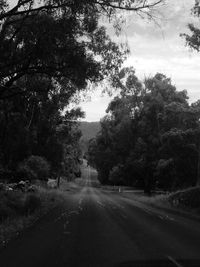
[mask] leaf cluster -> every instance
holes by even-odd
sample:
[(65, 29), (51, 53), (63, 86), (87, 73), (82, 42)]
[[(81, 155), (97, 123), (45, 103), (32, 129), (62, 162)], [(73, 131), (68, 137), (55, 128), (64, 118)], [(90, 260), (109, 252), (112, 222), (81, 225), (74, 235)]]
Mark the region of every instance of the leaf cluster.
[(95, 140), (91, 141), (89, 148), (89, 160), (92, 165), (96, 167), (99, 173), (100, 180), (106, 183), (129, 185), (145, 189), (146, 192), (150, 192), (154, 188), (158, 188), (166, 190), (172, 190), (183, 187), (195, 185), (198, 180), (198, 164), (199, 156), (198, 152), (199, 144), (199, 129), (200, 109), (199, 102), (189, 105), (186, 91), (177, 91), (171, 80), (164, 75), (159, 73), (153, 77), (149, 78), (142, 82), (136, 77), (133, 68), (129, 69), (123, 69), (119, 77), (120, 94), (112, 100), (107, 109), (107, 115), (101, 120), (101, 131)]

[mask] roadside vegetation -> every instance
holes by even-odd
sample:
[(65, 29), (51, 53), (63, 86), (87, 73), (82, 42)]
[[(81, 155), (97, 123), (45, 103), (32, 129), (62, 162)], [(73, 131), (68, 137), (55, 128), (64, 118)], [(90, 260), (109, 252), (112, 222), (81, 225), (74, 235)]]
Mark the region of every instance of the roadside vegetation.
[(197, 214), (200, 215), (200, 188), (199, 186), (197, 187), (192, 187), (187, 189), (181, 190), (171, 194), (167, 197), (168, 202), (174, 207), (180, 208)]
[[(109, 103), (107, 110), (107, 114), (101, 121), (101, 129), (96, 138), (90, 140), (88, 151), (88, 159), (91, 165), (97, 169), (99, 179), (103, 184), (118, 185), (127, 185), (139, 189), (143, 189), (145, 193), (150, 194), (154, 190), (174, 191), (200, 185), (200, 100), (190, 103), (186, 90), (178, 91), (172, 81), (165, 74), (159, 73), (141, 81), (136, 77), (134, 67), (129, 67), (121, 70), (115, 81), (115, 86), (118, 91), (118, 95)], [(190, 34), (181, 34), (182, 38), (185, 38), (187, 45), (194, 50), (199, 52), (200, 46), (199, 40), (200, 34), (199, 28), (189, 23)], [(200, 13), (200, 4), (197, 0), (193, 9), (194, 15), (199, 17)]]
[[(82, 152), (80, 146), (81, 133), (77, 120), (84, 117), (84, 112), (79, 108), (72, 108), (72, 104), (80, 102), (80, 94), (99, 84), (106, 84), (106, 90), (110, 92), (114, 90), (120, 92), (109, 105), (106, 117), (102, 119), (100, 132), (97, 137), (89, 142), (88, 161), (98, 172), (99, 181), (103, 184), (132, 186), (144, 189), (147, 193), (156, 188), (169, 191), (196, 185), (200, 183), (200, 132), (199, 128), (200, 112), (200, 101), (190, 104), (186, 91), (177, 91), (170, 79), (159, 73), (143, 82), (138, 79), (133, 68), (121, 68), (129, 53), (128, 45), (116, 43), (108, 36), (106, 27), (102, 25), (102, 17), (108, 23), (112, 23), (115, 32), (119, 35), (124, 12), (129, 11), (152, 20), (156, 7), (164, 2), (163, 0), (94, 1), (34, 0), (17, 1), (12, 5), (6, 0), (0, 2), (0, 182), (0, 220), (2, 227), (1, 238), (4, 242), (4, 232), (15, 231), (36, 218), (38, 213), (43, 212), (51, 202), (53, 193), (33, 187), (34, 183), (39, 180), (46, 184), (49, 178), (59, 183), (61, 177), (69, 182), (80, 176), (80, 167)], [(191, 35), (183, 35), (190, 47), (199, 51), (199, 30), (190, 24)], [(197, 0), (193, 13), (199, 16), (199, 5)], [(16, 227), (12, 227), (11, 221), (16, 222)], [(30, 184), (27, 189), (22, 189), (27, 186), (25, 181)]]
[[(79, 94), (104, 81), (111, 87), (121, 67), (129, 52), (127, 45), (113, 42), (107, 33), (106, 27), (102, 25), (102, 16), (106, 19), (107, 23), (111, 23), (115, 31), (119, 33), (121, 21), (117, 19), (117, 12), (130, 11), (149, 16), (158, 5), (162, 4), (163, 0), (157, 1), (83, 1), (40, 1), (36, 0), (14, 1), (5, 0), (0, 3), (0, 128), (0, 180), (13, 182), (23, 180), (42, 179), (64, 177), (69, 180), (73, 179), (80, 173), (78, 168), (81, 151), (79, 144), (81, 134), (77, 120), (84, 117), (84, 112), (78, 107), (72, 108), (73, 104), (80, 102)], [(39, 166), (42, 172), (36, 171)]]
[(200, 132), (199, 128), (200, 112), (200, 101), (190, 104), (188, 98), (186, 91), (178, 91), (169, 78), (162, 74), (157, 74), (153, 77), (147, 79), (143, 82), (136, 77), (133, 68), (128, 68), (123, 70), (119, 78), (120, 91), (118, 96), (112, 100), (107, 109), (107, 115), (101, 120), (101, 130), (96, 139), (91, 140), (88, 152), (90, 164), (96, 167), (98, 171), (100, 181), (105, 184), (122, 185), (126, 185), (145, 190), (146, 194), (154, 190), (174, 191), (176, 190), (198, 185), (200, 174), (199, 169), (200, 159), (199, 144)]
[(57, 206), (61, 205), (64, 198), (63, 194), (55, 190), (50, 190), (35, 186), (26, 191), (18, 190), (1, 190), (0, 195), (0, 230), (0, 248), (6, 246), (9, 240), (20, 234), (20, 232), (27, 228), (31, 226), (39, 219), (43, 216), (50, 210)]
[[(47, 209), (52, 207), (53, 200), (57, 199), (58, 193), (44, 189), (47, 183), (51, 188), (57, 186), (63, 178), (69, 182), (80, 176), (81, 151), (80, 146), (81, 132), (77, 120), (84, 117), (84, 112), (78, 107), (72, 108), (73, 104), (78, 103), (80, 99), (79, 94), (106, 80), (107, 84), (112, 87), (115, 79), (119, 72), (121, 67), (129, 52), (127, 45), (113, 42), (107, 33), (106, 27), (102, 26), (102, 17), (112, 24), (116, 32), (119, 32), (121, 22), (117, 18), (118, 12), (131, 11), (149, 17), (151, 13), (164, 0), (156, 1), (87, 1), (83, 0), (77, 1), (44, 1), (31, 0), (21, 1), (12, 1), (6, 0), (0, 2), (0, 183), (0, 241), (2, 245), (12, 235), (30, 224)], [(43, 190), (34, 185), (38, 181), (44, 186)]]
[(141, 193), (136, 193), (134, 194), (126, 192), (124, 194), (125, 198), (127, 196), (131, 198), (144, 204), (146, 204), (156, 208), (160, 208), (169, 211), (169, 210), (173, 212), (173, 211), (177, 214), (182, 214), (182, 215), (195, 217), (199, 219), (200, 213), (200, 187), (198, 186), (194, 186), (196, 187), (191, 187), (186, 189), (180, 190), (175, 191), (177, 192), (167, 193), (157, 193), (152, 192), (151, 196), (145, 195)]

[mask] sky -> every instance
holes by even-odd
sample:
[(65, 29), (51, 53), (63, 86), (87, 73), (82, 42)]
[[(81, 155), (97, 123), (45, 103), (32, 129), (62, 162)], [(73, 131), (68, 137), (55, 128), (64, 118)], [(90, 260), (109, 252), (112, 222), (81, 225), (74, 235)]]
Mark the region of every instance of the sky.
[[(127, 21), (118, 40), (108, 25), (108, 31), (113, 39), (117, 41), (122, 41), (124, 40), (128, 42), (131, 53), (124, 65), (127, 66), (132, 66), (136, 69), (136, 74), (141, 80), (145, 77), (153, 76), (158, 72), (160, 72), (171, 78), (172, 82), (177, 88), (177, 90), (182, 90), (186, 89), (190, 98), (190, 102), (193, 102), (200, 98), (200, 77), (199, 73), (200, 69), (200, 53), (195, 52), (186, 47), (184, 39), (180, 37), (180, 33), (188, 33), (187, 24), (192, 22), (198, 25), (199, 21), (191, 15), (191, 9), (193, 6), (195, 0), (166, 0), (165, 5), (160, 7), (156, 14), (155, 14), (158, 18), (156, 23), (148, 21), (136, 16), (134, 13), (127, 15)], [(90, 101), (81, 102), (80, 105), (86, 113), (85, 121), (97, 121), (105, 115), (105, 111), (111, 98), (105, 95), (102, 98), (101, 89), (97, 89), (92, 93), (90, 93)]]

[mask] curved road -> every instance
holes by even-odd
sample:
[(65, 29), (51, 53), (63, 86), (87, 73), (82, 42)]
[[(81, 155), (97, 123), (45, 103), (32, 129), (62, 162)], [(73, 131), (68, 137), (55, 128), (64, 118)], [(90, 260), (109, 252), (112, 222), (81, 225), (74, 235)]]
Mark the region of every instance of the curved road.
[(65, 192), (66, 200), (62, 207), (55, 209), (45, 216), (33, 227), (22, 234), (15, 240), (9, 243), (7, 247), (0, 252), (0, 267), (51, 267), (55, 266), (66, 267), (93, 267), (122, 266), (127, 267), (138, 266), (172, 266), (185, 267), (200, 266), (200, 222), (174, 214), (144, 205), (134, 200), (129, 197), (125, 197), (123, 193), (112, 192), (91, 186), (95, 181), (91, 181), (90, 168), (85, 168), (84, 175), (85, 179), (84, 186), (75, 193)]

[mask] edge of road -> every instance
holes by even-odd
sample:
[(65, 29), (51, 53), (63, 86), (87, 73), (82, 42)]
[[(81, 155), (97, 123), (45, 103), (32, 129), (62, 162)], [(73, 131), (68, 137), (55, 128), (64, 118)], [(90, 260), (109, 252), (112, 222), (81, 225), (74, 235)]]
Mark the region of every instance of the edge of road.
[[(180, 208), (170, 207), (168, 207), (164, 205), (160, 204), (160, 205), (158, 204), (146, 201), (143, 200), (138, 198), (134, 198), (134, 201), (136, 201), (143, 204), (147, 206), (149, 206), (158, 210), (161, 210), (170, 213), (174, 215), (177, 215), (187, 219), (196, 220), (194, 221), (200, 222), (200, 215), (196, 214), (193, 213)], [(122, 193), (121, 196), (122, 197), (131, 199), (129, 197), (124, 194), (126, 193)]]

